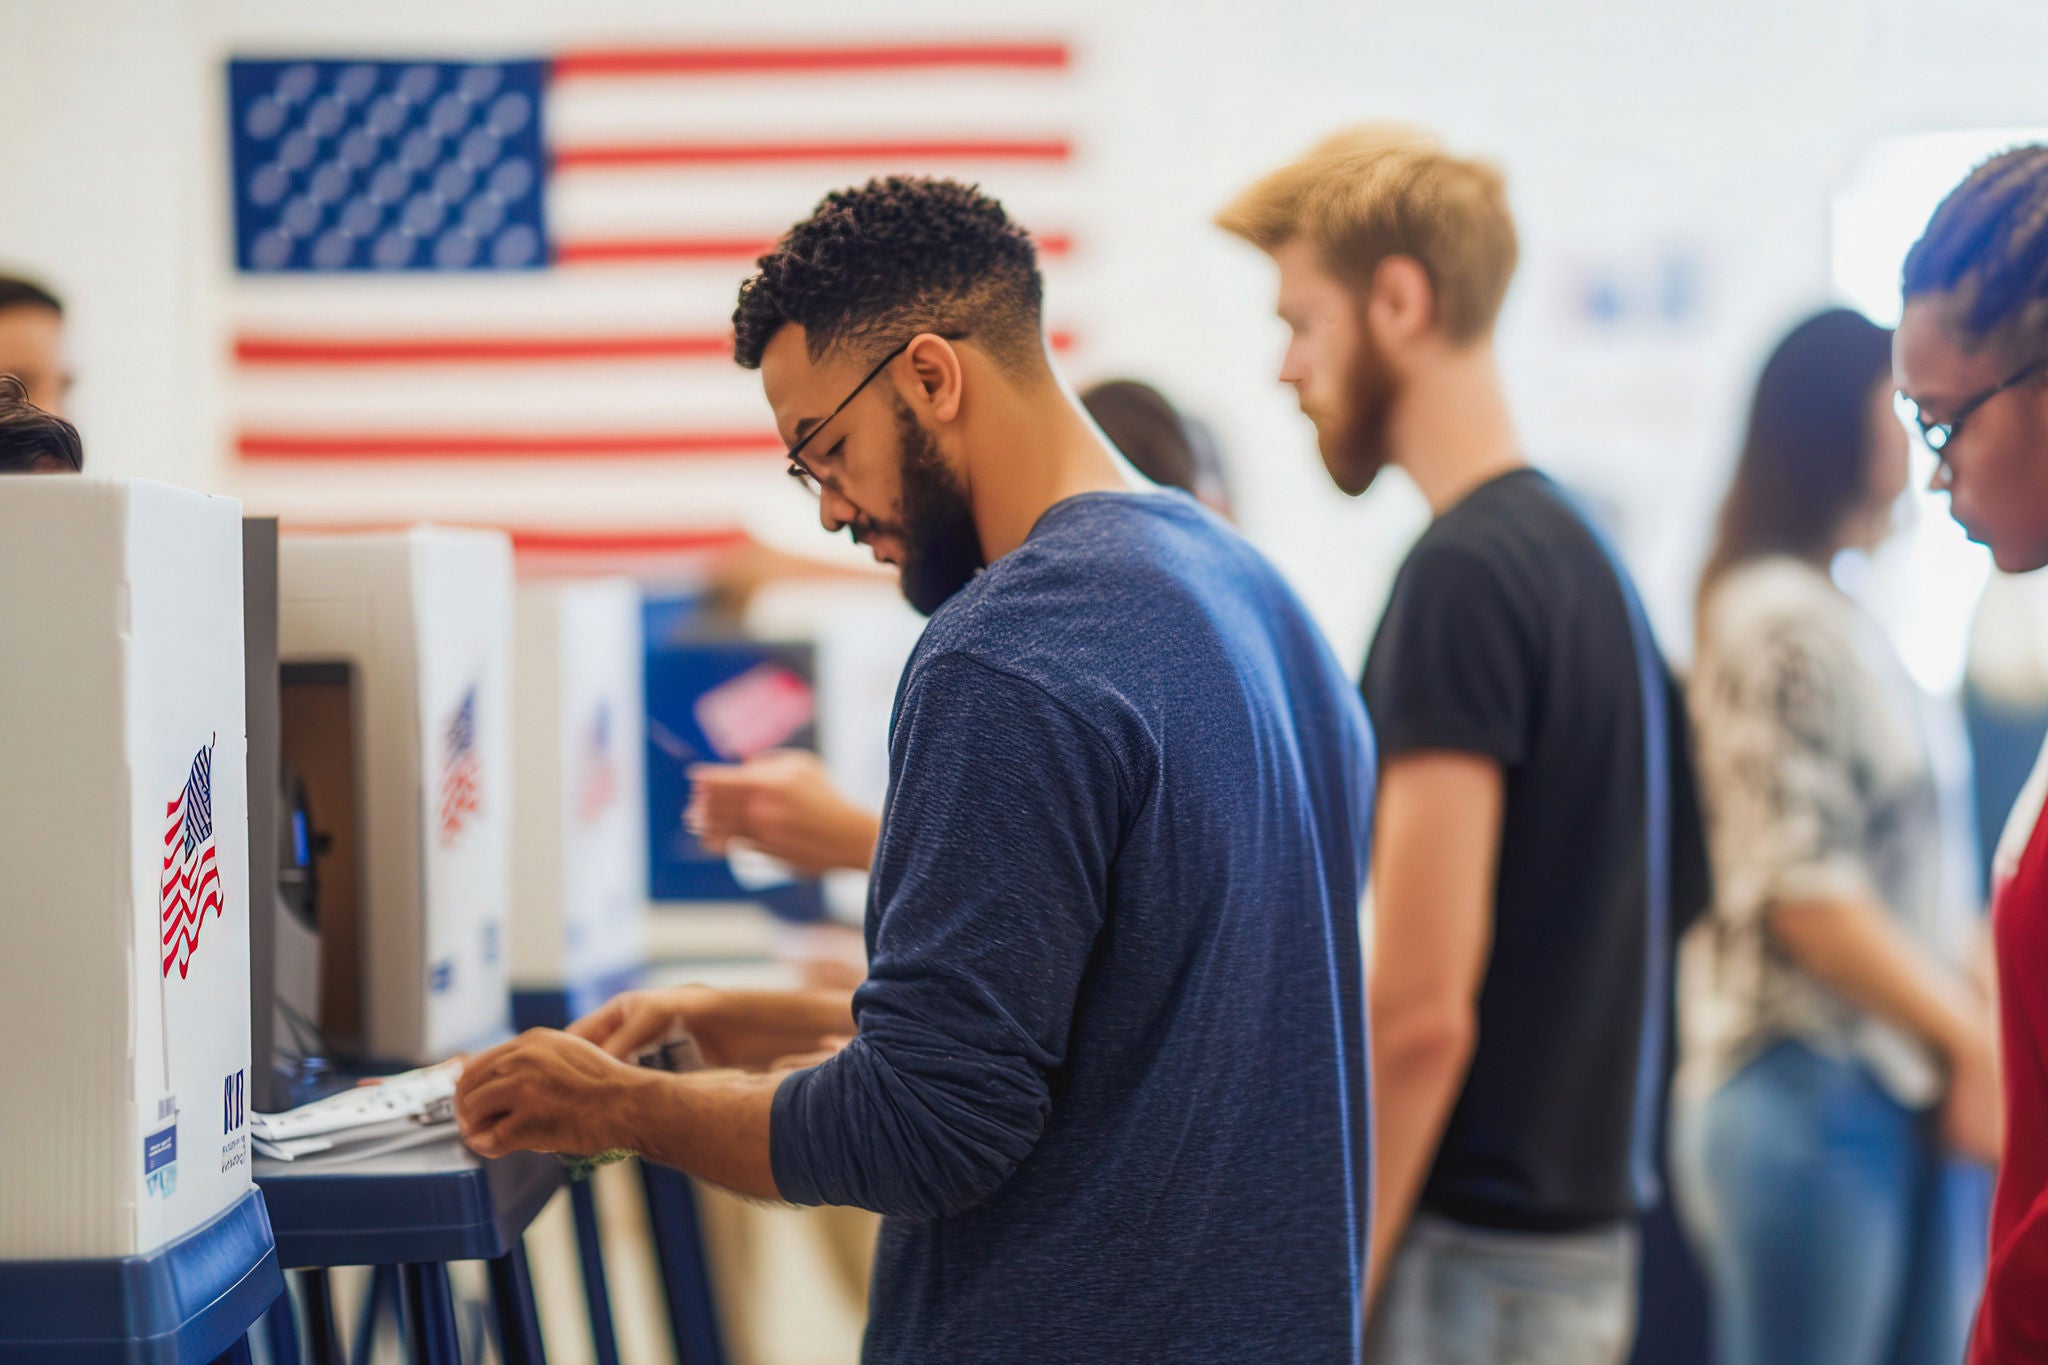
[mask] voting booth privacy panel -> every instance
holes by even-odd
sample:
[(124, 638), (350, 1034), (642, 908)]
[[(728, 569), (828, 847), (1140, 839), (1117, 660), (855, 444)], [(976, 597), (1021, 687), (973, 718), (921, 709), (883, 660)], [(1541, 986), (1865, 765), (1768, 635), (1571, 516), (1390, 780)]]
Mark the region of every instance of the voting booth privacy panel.
[(646, 908), (641, 610), (638, 588), (625, 578), (522, 583), (517, 611), (517, 775), (512, 973), (516, 989), (565, 993), (572, 1013), (595, 1007), (643, 963)]
[(317, 842), (323, 967), (321, 1025), (335, 1049), (386, 1061), (428, 1063), (489, 1041), (507, 1027), (512, 800), (512, 558), (509, 540), (501, 533), (424, 527), (389, 534), (285, 536), (279, 548), (279, 655), (283, 681), (281, 744), (285, 762), (306, 783)]
[(247, 1133), (249, 919), (239, 503), (150, 483), (82, 477), (0, 479), (0, 718), (0, 867), (8, 947), (0, 956), (0, 1133), (0, 1259), (132, 1256), (153, 1251), (221, 1213), (250, 1190)]

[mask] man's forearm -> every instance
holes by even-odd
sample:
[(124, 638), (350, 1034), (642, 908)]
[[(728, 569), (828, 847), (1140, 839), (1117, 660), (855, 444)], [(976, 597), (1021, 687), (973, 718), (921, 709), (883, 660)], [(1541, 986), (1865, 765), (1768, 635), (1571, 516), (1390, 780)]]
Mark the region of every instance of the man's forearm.
[(620, 1107), (623, 1118), (618, 1145), (662, 1165), (670, 1166), (753, 1198), (773, 1200), (781, 1198), (773, 1173), (770, 1144), (771, 1117), (774, 1095), (789, 1071), (768, 1073), (716, 1070), (677, 1075), (652, 1071), (637, 1073)]
[(750, 1069), (766, 1068), (782, 1058), (818, 1051), (826, 1038), (851, 1036), (857, 1031), (851, 1010), (851, 991), (832, 989), (782, 991), (741, 990), (717, 992), (716, 1001), (720, 1037), (729, 1040), (730, 1063)]
[(1434, 1012), (1374, 1020), (1372, 1032), (1375, 1187), (1366, 1308), (1370, 1311), (1406, 1228), (1469, 1065), (1477, 1030), (1469, 1013)]

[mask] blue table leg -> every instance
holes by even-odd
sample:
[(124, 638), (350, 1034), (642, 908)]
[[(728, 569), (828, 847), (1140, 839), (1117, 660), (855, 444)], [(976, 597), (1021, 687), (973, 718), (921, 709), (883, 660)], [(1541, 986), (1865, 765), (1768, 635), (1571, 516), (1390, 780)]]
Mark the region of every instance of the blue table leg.
[(725, 1365), (691, 1183), (683, 1173), (643, 1161), (641, 1167), (653, 1234), (668, 1306), (679, 1365)]
[(438, 1263), (407, 1263), (399, 1267), (402, 1313), (412, 1365), (461, 1365), (452, 1293), (446, 1266)]
[(342, 1365), (343, 1357), (339, 1343), (333, 1311), (332, 1289), (328, 1270), (323, 1267), (296, 1272), (303, 1307), (310, 1365)]
[(272, 1365), (301, 1365), (300, 1342), (292, 1295), (288, 1287), (266, 1312), (263, 1319)]
[(248, 1338), (246, 1334), (215, 1359), (214, 1365), (251, 1365), (252, 1357)]
[(522, 1241), (517, 1241), (506, 1256), (488, 1262), (490, 1286), (498, 1324), (501, 1349), (506, 1365), (545, 1365), (544, 1347), (540, 1333), (530, 1271)]
[(357, 1328), (349, 1356), (350, 1365), (369, 1365), (385, 1309), (391, 1302), (396, 1291), (397, 1271), (396, 1266), (380, 1264), (372, 1268), (371, 1279), (359, 1314)]
[(571, 1182), (569, 1190), (595, 1353), (596, 1365), (620, 1365), (602, 1254), (601, 1236), (597, 1221), (593, 1179)]

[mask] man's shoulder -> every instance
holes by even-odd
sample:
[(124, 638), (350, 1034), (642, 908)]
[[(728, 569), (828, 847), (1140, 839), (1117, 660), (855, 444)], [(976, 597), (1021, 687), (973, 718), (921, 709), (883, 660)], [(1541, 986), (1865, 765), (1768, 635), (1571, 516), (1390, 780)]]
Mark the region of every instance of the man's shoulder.
[(1220, 589), (1241, 590), (1249, 567), (1264, 562), (1230, 530), (1183, 495), (1099, 493), (1073, 498), (1052, 508), (1024, 544), (982, 572), (934, 615), (925, 636), (932, 654), (964, 649), (998, 662), (1014, 653), (1033, 654), (1044, 636), (1079, 642), (1096, 633), (1119, 634)]
[(1401, 566), (1396, 593), (1440, 608), (1467, 601), (1515, 604), (1542, 614), (1549, 605), (1581, 600), (1588, 585), (1612, 583), (1616, 564), (1588, 519), (1565, 492), (1535, 469), (1523, 469), (1492, 481), (1434, 520), (1418, 539)]

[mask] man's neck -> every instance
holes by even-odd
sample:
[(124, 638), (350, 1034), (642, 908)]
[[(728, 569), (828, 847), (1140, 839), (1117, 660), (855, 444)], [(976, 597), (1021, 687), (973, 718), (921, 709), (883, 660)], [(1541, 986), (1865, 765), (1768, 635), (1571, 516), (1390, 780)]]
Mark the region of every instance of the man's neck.
[(1047, 510), (1069, 497), (1092, 491), (1126, 491), (1132, 487), (1080, 407), (1051, 375), (1028, 389), (982, 387), (983, 411), (976, 413), (967, 492), (986, 562), (992, 563), (1021, 545)]
[(1395, 462), (1408, 472), (1428, 502), (1435, 517), (1443, 514), (1475, 489), (1501, 475), (1527, 466), (1509, 411), (1490, 343), (1481, 343), (1444, 354), (1435, 365), (1407, 380), (1389, 434)]

